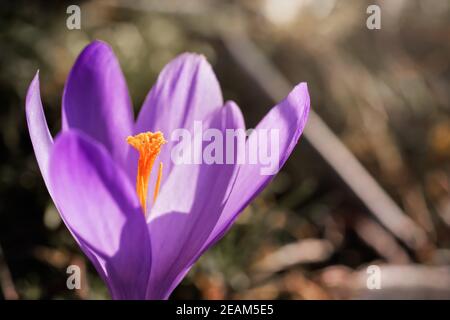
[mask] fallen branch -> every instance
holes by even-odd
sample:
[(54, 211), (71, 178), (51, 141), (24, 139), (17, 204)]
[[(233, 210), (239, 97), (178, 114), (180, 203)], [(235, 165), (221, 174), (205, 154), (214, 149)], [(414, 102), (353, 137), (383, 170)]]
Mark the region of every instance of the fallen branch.
[(371, 247), (382, 257), (388, 262), (394, 264), (405, 264), (412, 263), (406, 251), (399, 245), (394, 237), (375, 221), (369, 217), (361, 215), (351, 217), (353, 218), (352, 226), (357, 235), (367, 244)]
[(254, 270), (260, 273), (268, 274), (272, 274), (298, 264), (315, 263), (324, 262), (331, 256), (334, 251), (333, 245), (328, 240), (314, 239), (305, 239), (297, 242), (285, 245), (269, 254), (254, 266)]
[(16, 290), (12, 277), (5, 259), (1, 245), (0, 246), (0, 286), (5, 300), (15, 300), (19, 299), (19, 296)]

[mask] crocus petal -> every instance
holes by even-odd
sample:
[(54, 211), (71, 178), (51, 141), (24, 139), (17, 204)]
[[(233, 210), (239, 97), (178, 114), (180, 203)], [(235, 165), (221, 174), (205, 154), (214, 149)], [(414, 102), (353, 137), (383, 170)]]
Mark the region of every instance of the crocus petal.
[[(219, 109), (223, 104), (221, 89), (212, 68), (202, 55), (186, 53), (179, 56), (165, 66), (156, 83), (149, 93), (139, 114), (135, 128), (135, 134), (147, 131), (161, 131), (169, 142), (162, 149), (159, 159), (164, 164), (163, 177), (168, 177), (173, 165), (170, 159), (171, 148), (175, 145), (169, 139), (174, 129), (182, 128), (191, 128), (195, 120), (202, 120), (214, 110)], [(130, 165), (136, 173), (136, 153), (131, 152), (129, 160)]]
[(28, 128), (36, 158), (45, 183), (49, 188), (48, 177), (48, 162), (53, 144), (53, 140), (47, 125), (40, 96), (39, 81), (39, 73), (37, 72), (28, 89), (26, 100), (26, 116)]
[(92, 261), (100, 274), (107, 283), (113, 298), (118, 299), (144, 299), (151, 262), (151, 245), (147, 229), (147, 225), (134, 190), (127, 177), (120, 167), (116, 165), (104, 147), (84, 134), (75, 130), (71, 130), (64, 133), (56, 139), (50, 159), (50, 182), (53, 193), (53, 198), (66, 225), (85, 253)]
[(100, 41), (94, 41), (83, 50), (76, 61), (70, 73), (64, 90), (63, 99), (62, 122), (63, 130), (78, 129), (104, 145), (118, 163), (124, 165), (129, 148), (125, 141), (126, 137), (132, 133), (133, 114), (131, 102), (125, 80), (116, 57), (109, 45)]
[[(227, 199), (236, 175), (237, 166), (233, 164), (177, 164), (163, 187), (150, 216), (149, 229), (152, 245), (152, 253), (153, 261), (158, 261), (152, 267), (147, 294), (147, 298), (154, 299), (167, 298), (193, 264), (204, 243), (213, 229)], [(243, 118), (239, 109), (234, 103), (228, 103), (224, 108), (219, 109), (205, 122), (209, 122), (208, 127), (218, 129), (222, 133), (227, 129), (243, 128)]]
[[(273, 108), (269, 112), (256, 127), (252, 134), (257, 134), (260, 130), (271, 129), (279, 130), (279, 162), (277, 167), (280, 169), (284, 164), (298, 141), (302, 133), (306, 123), (310, 106), (310, 99), (306, 83), (301, 83), (295, 87), (285, 99)], [(261, 169), (267, 165), (257, 164), (248, 164), (249, 163), (240, 166), (239, 172), (231, 194), (216, 226), (204, 246), (204, 251), (220, 239), (225, 233), (236, 219), (241, 211), (260, 193), (271, 180), (277, 172), (269, 175), (261, 175)], [(246, 153), (249, 154), (249, 140), (247, 140), (247, 146)], [(260, 148), (265, 146), (258, 146)]]

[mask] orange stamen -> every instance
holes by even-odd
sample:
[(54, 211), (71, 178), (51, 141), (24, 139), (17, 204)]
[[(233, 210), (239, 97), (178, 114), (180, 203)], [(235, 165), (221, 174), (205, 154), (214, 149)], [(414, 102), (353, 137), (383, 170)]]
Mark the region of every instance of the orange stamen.
[[(137, 171), (136, 188), (137, 194), (145, 215), (147, 204), (147, 200), (149, 177), (156, 158), (159, 155), (162, 145), (167, 142), (160, 131), (154, 133), (150, 132), (141, 133), (134, 136), (129, 136), (126, 141), (139, 152), (138, 168)], [(154, 194), (153, 201), (155, 202), (158, 194), (162, 177), (162, 163), (160, 163)]]
[(164, 163), (160, 162), (158, 173), (157, 179), (154, 192), (153, 198), (153, 202), (155, 202), (157, 198), (159, 192), (160, 186), (161, 181), (162, 177), (163, 164)]

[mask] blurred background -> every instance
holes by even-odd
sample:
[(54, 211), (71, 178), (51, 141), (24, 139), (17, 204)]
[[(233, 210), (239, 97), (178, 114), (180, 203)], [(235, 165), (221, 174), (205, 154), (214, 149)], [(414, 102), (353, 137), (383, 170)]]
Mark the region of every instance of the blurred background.
[[(109, 299), (106, 288), (61, 221), (45, 187), (34, 156), (25, 121), (24, 96), (36, 70), (40, 69), (41, 91), (46, 117), (53, 135), (60, 130), (60, 106), (64, 82), (75, 59), (84, 46), (94, 39), (106, 40), (115, 50), (129, 86), (136, 113), (163, 66), (182, 51), (203, 53), (213, 66), (227, 100), (234, 100), (241, 106), (248, 127), (253, 127), (266, 112), (298, 82), (308, 82), (314, 114), (300, 143), (282, 171), (263, 193), (246, 209), (229, 233), (200, 259), (171, 297), (175, 299), (319, 299), (450, 298), (450, 0), (425, 1), (409, 0), (382, 1), (368, 0), (140, 1), (16, 1), (0, 3), (0, 299)], [(66, 286), (66, 267), (75, 263), (83, 269), (82, 289), (70, 291)], [(366, 27), (367, 7), (375, 3), (381, 7), (381, 30), (370, 30)], [(81, 30), (68, 30), (66, 9), (72, 3), (81, 7)], [(369, 265), (378, 265), (381, 273), (381, 290), (370, 290), (367, 285)]]

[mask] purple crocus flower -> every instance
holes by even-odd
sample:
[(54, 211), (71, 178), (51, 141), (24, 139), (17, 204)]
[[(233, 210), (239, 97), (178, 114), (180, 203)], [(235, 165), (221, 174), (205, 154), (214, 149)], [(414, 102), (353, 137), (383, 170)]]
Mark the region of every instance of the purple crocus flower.
[[(165, 67), (147, 97), (135, 123), (129, 94), (121, 69), (111, 48), (103, 42), (95, 41), (84, 49), (76, 61), (66, 82), (62, 102), (62, 129), (54, 142), (47, 125), (40, 96), (38, 73), (31, 83), (26, 98), (26, 117), (35, 154), (47, 188), (66, 226), (107, 285), (113, 299), (167, 299), (201, 254), (221, 238), (246, 206), (268, 183), (274, 175), (260, 175), (261, 164), (174, 164), (171, 160), (171, 151), (177, 143), (167, 140), (174, 129), (183, 128), (191, 129), (194, 121), (201, 121), (209, 128), (214, 128), (224, 132), (228, 129), (246, 129), (240, 108), (232, 101), (224, 103), (220, 87), (211, 67), (203, 56), (188, 53), (178, 56)], [(306, 83), (301, 83), (263, 118), (253, 132), (276, 128), (279, 132), (279, 168), (284, 164), (302, 133), (308, 114), (310, 102)], [(154, 163), (158, 170), (152, 170)]]

